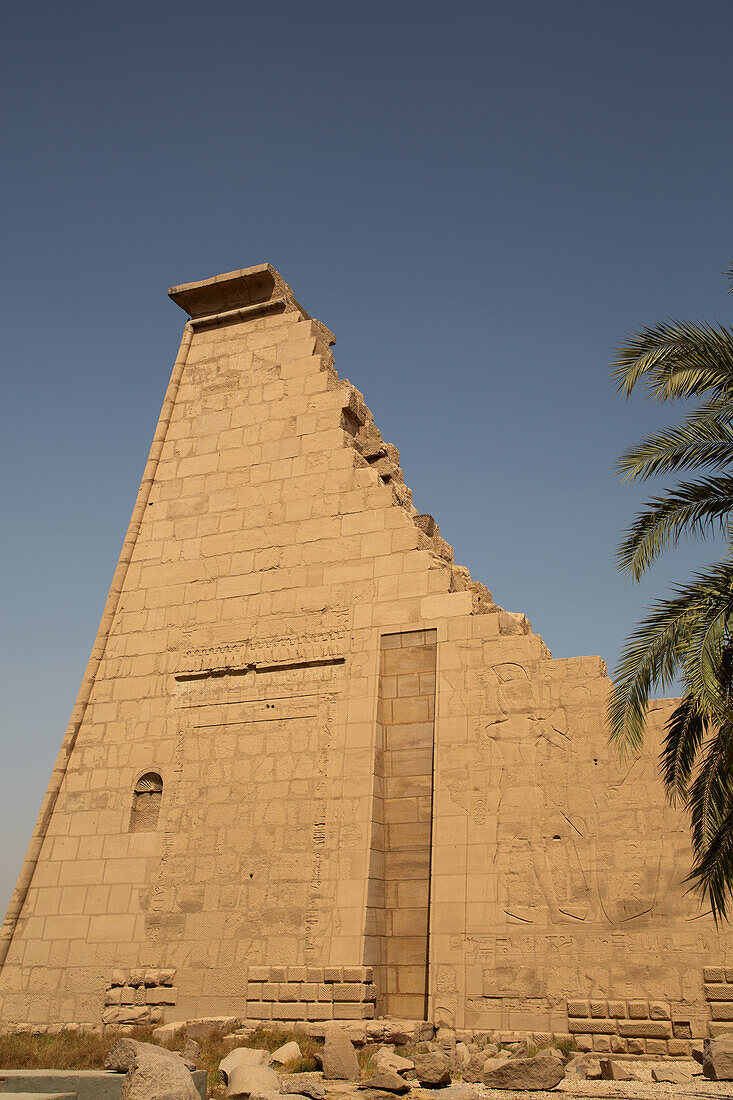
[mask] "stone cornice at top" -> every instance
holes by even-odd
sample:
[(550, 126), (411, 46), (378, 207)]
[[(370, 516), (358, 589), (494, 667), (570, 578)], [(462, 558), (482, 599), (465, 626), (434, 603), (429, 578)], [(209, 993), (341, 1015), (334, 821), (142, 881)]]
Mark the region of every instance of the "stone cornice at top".
[(266, 263), (248, 268), (221, 274), (209, 279), (171, 287), (168, 292), (171, 299), (195, 321), (220, 314), (277, 304), (282, 308), (299, 310), (305, 317), (309, 316), (296, 301), (290, 287), (272, 265)]

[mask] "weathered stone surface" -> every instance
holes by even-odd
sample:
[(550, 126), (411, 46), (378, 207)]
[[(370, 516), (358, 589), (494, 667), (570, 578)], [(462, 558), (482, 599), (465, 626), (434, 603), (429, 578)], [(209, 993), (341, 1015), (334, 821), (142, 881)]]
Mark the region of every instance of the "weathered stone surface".
[(471, 1054), (465, 1042), (457, 1041), (455, 1047), (453, 1054), (453, 1059), (454, 1063), (458, 1068), (462, 1068), (470, 1062)]
[(704, 1077), (713, 1080), (733, 1080), (733, 1034), (704, 1040), (702, 1066)]
[(478, 1090), (465, 1083), (455, 1083), (441, 1089), (440, 1094), (440, 1100), (476, 1100), (479, 1094)]
[(660, 1065), (652, 1067), (651, 1072), (652, 1080), (656, 1082), (664, 1083), (685, 1084), (691, 1080), (691, 1075), (680, 1067), (673, 1065)]
[(281, 1082), (281, 1093), (296, 1094), (308, 1097), (312, 1100), (325, 1100), (326, 1094), (325, 1088), (321, 1082), (316, 1076), (306, 1073), (299, 1073), (290, 1075)]
[(562, 1051), (555, 1047), (547, 1047), (538, 1051), (536, 1057), (544, 1057), (553, 1058), (564, 1063), (566, 1060), (565, 1056)]
[(234, 1030), (238, 1024), (238, 1018), (233, 1016), (223, 1016), (219, 1017), (207, 1017), (185, 1021), (186, 1036), (198, 1042), (205, 1041), (220, 1032), (224, 1034)]
[(480, 1083), (483, 1078), (483, 1069), (488, 1057), (483, 1053), (474, 1053), (467, 1064), (463, 1067), (462, 1074), (463, 1080), (468, 1083)]
[(562, 1062), (553, 1058), (535, 1058), (513, 1058), (484, 1075), (484, 1084), (490, 1088), (524, 1091), (536, 1091), (554, 1089), (565, 1076), (565, 1069)]
[(280, 1079), (275, 1071), (266, 1066), (258, 1066), (240, 1062), (230, 1069), (227, 1082), (227, 1097), (241, 1097), (260, 1096), (271, 1097), (280, 1094)]
[(383, 1090), (388, 1092), (401, 1093), (409, 1091), (410, 1085), (396, 1072), (384, 1067), (380, 1067), (375, 1070), (373, 1074), (362, 1082), (364, 1087)]
[(115, 1072), (122, 1072), (126, 1074), (122, 1089), (122, 1100), (199, 1100), (199, 1095), (189, 1071), (185, 1066), (179, 1054), (154, 1045), (125, 1038), (117, 1039), (105, 1058), (105, 1067)]
[(609, 1059), (600, 1059), (601, 1078), (604, 1080), (627, 1081), (634, 1081), (639, 1079), (620, 1062)]
[(415, 1073), (420, 1084), (425, 1087), (438, 1087), (451, 1084), (450, 1059), (443, 1052), (434, 1052), (425, 1054), (416, 1054), (414, 1060)]
[(179, 1034), (183, 1031), (185, 1024), (177, 1022), (168, 1024), (161, 1025), (155, 1028), (152, 1033), (153, 1041), (157, 1044), (164, 1045), (175, 1040)]
[[(501, 1051), (495, 1055), (482, 1059), (480, 1071), (478, 1076), (475, 1081), (470, 1083), (484, 1082), (487, 1074), (500, 1067), (506, 1062), (510, 1060), (510, 1055), (505, 1051)], [(464, 1074), (464, 1081), (466, 1079)]]
[(374, 1067), (391, 1071), (398, 1074), (404, 1074), (414, 1069), (414, 1062), (397, 1054), (393, 1049), (387, 1046), (381, 1046), (372, 1059)]
[(298, 1043), (294, 1041), (290, 1041), (279, 1048), (270, 1055), (269, 1060), (269, 1064), (273, 1066), (279, 1065), (283, 1066), (301, 1057), (301, 1051)]
[(200, 1059), (200, 1048), (198, 1043), (189, 1038), (186, 1042), (183, 1050), (181, 1056), (185, 1066), (191, 1072), (197, 1069)]
[(340, 1029), (331, 1029), (326, 1035), (323, 1054), (323, 1075), (326, 1080), (359, 1080), (360, 1072), (355, 1049), (350, 1039)]
[(242, 1047), (240, 1046), (230, 1051), (219, 1064), (219, 1071), (226, 1085), (228, 1082), (229, 1076), (236, 1066), (240, 1065), (261, 1066), (268, 1064), (269, 1052), (265, 1049)]
[(591, 1079), (599, 1079), (601, 1075), (600, 1062), (587, 1054), (575, 1054), (567, 1062), (565, 1068), (567, 1077), (584, 1080)]

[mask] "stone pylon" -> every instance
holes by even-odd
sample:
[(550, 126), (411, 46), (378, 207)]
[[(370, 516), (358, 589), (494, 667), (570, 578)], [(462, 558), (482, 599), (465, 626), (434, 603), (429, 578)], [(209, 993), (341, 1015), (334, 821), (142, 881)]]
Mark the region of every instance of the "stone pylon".
[[(691, 1035), (715, 1033), (733, 1013), (733, 988), (724, 964), (731, 943), (683, 892), (688, 859), (685, 824), (666, 806), (656, 772), (654, 734), (639, 759), (621, 762), (608, 750), (603, 720), (608, 683), (599, 657), (554, 660), (524, 616), (503, 611), (454, 559), (433, 518), (414, 508), (394, 446), (384, 441), (359, 391), (335, 373), (330, 330), (308, 316), (274, 268), (264, 265), (173, 288), (169, 295), (189, 314), (151, 451), (89, 664), (0, 938), (0, 1020), (3, 1026), (76, 1023), (120, 1025), (223, 1015), (266, 1021), (363, 1021), (386, 1014), (497, 1034), (572, 1033), (585, 1049), (682, 1053)], [(660, 728), (671, 704), (661, 701), (652, 716)]]

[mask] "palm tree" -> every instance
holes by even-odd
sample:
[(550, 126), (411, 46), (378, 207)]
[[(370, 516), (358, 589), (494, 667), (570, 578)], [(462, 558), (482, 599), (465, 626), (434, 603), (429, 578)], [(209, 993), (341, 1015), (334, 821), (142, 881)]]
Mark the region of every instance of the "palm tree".
[(691, 480), (681, 480), (647, 502), (618, 547), (618, 569), (636, 582), (662, 553), (682, 541), (722, 534), (727, 547), (723, 559), (674, 590), (672, 597), (656, 602), (626, 642), (607, 707), (612, 738), (623, 751), (638, 751), (643, 738), (645, 718), (653, 688), (669, 689), (677, 680), (683, 684), (683, 695), (667, 723), (660, 760), (662, 778), (670, 801), (685, 806), (690, 818), (694, 865), (687, 880), (710, 906), (716, 921), (726, 918), (733, 890), (733, 331), (718, 325), (672, 321), (639, 331), (618, 352), (612, 371), (619, 391), (628, 397), (639, 385), (654, 402), (685, 400), (689, 412), (678, 424), (650, 435), (621, 456), (616, 467), (630, 483), (683, 471), (695, 471)]

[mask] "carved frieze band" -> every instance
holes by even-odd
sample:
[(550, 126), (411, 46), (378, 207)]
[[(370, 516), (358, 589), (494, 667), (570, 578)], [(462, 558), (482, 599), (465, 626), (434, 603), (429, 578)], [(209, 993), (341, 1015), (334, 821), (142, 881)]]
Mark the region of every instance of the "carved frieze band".
[(322, 620), (314, 625), (315, 629), (293, 634), (250, 638), (242, 641), (209, 647), (181, 650), (171, 655), (172, 671), (177, 679), (189, 679), (236, 672), (256, 668), (302, 665), (324, 662), (337, 662), (345, 660), (348, 641), (348, 612), (334, 612), (327, 627)]

